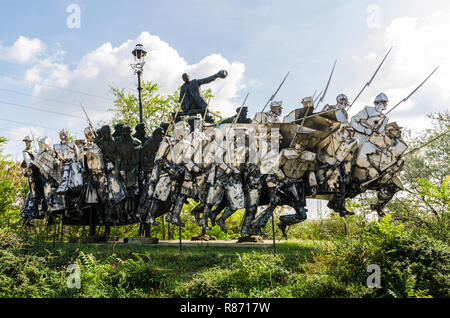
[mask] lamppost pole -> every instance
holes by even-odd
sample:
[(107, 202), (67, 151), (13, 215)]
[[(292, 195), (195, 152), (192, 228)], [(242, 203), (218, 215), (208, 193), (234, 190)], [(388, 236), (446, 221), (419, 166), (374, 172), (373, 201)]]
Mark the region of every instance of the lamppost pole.
[[(143, 124), (143, 112), (141, 90), (142, 92), (141, 81), (141, 77), (143, 69), (145, 63), (144, 59), (147, 53), (142, 44), (137, 44), (135, 48), (132, 52), (132, 54), (134, 57), (134, 64), (131, 64), (132, 69), (134, 70), (138, 77), (138, 87), (139, 109), (139, 122)], [(139, 192), (141, 195), (143, 189), (142, 178), (142, 168), (141, 155), (139, 155), (138, 174), (138, 182)], [(139, 237), (144, 232), (145, 237), (150, 237), (150, 224), (141, 223), (139, 230)]]
[(141, 93), (142, 89), (141, 84), (141, 70), (139, 70), (137, 71), (138, 79), (138, 87), (139, 105), (139, 119), (140, 123), (143, 123), (143, 113), (142, 102)]

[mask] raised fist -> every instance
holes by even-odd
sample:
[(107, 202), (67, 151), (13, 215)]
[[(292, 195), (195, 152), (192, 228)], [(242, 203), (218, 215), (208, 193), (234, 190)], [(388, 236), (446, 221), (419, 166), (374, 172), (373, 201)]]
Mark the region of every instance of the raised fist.
[(229, 73), (225, 70), (222, 70), (218, 72), (217, 75), (218, 77), (222, 78), (226, 78), (228, 74)]

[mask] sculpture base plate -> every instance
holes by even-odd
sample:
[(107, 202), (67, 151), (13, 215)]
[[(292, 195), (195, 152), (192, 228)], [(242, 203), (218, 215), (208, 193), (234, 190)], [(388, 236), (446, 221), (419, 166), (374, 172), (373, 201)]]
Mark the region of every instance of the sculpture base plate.
[(116, 236), (108, 236), (100, 235), (96, 235), (94, 236), (89, 236), (73, 237), (69, 237), (68, 240), (69, 243), (102, 243), (110, 241), (118, 241), (120, 237)]
[(155, 237), (128, 237), (130, 238), (125, 238), (123, 239), (124, 243), (133, 244), (157, 244), (159, 243), (159, 239)]
[(214, 241), (218, 239), (214, 236), (206, 234), (202, 234), (204, 235), (195, 236), (191, 237), (191, 241)]
[(237, 243), (264, 243), (263, 237), (255, 235), (248, 235), (250, 236), (239, 237)]

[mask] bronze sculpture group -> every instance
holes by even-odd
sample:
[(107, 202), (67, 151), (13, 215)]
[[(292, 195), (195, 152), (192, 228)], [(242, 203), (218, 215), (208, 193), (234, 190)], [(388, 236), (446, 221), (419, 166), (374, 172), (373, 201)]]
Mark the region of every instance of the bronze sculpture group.
[(226, 233), (226, 220), (239, 209), (246, 209), (241, 229), (242, 237), (263, 235), (262, 231), (277, 206), (291, 206), (295, 213), (280, 216), (278, 226), (285, 236), (287, 227), (307, 219), (306, 198), (318, 198), (328, 200), (328, 207), (343, 216), (354, 214), (345, 208), (345, 200), (369, 190), (376, 190), (378, 201), (370, 207), (383, 216), (383, 208), (403, 186), (398, 176), (407, 146), (402, 137), (402, 128), (383, 114), (389, 101), (384, 93), (377, 95), (373, 106), (367, 106), (349, 120), (347, 111), (350, 105), (345, 94), (338, 94), (335, 105), (327, 105), (317, 112), (314, 97), (303, 97), (302, 106), (281, 119), (283, 101), (274, 101), (272, 95), (269, 111), (256, 113), (252, 119), (247, 117), (248, 108), (243, 105), (237, 108), (235, 116), (215, 123), (207, 104), (198, 87), (219, 78), (226, 78), (227, 72), (221, 71), (214, 75), (200, 80), (190, 80), (188, 75), (184, 73), (180, 96), (181, 111), (174, 114), (172, 124), (163, 123), (148, 136), (144, 124), (137, 124), (134, 135), (131, 127), (121, 123), (115, 125), (113, 133), (108, 125), (94, 131), (91, 126), (85, 129), (85, 139), (69, 141), (66, 130), (60, 132), (60, 143), (53, 145), (47, 137), (39, 140), (39, 151), (33, 152), (30, 137), (25, 138), (26, 147), (22, 166), (31, 186), (21, 212), (25, 224), (32, 224), (33, 219), (62, 213), (66, 224), (84, 224), (88, 214), (94, 213), (97, 224), (131, 224), (139, 222), (157, 225), (159, 217), (165, 214), (168, 222), (183, 227), (180, 215), (184, 205), (190, 197), (199, 204), (190, 212), (204, 232), (217, 224)]

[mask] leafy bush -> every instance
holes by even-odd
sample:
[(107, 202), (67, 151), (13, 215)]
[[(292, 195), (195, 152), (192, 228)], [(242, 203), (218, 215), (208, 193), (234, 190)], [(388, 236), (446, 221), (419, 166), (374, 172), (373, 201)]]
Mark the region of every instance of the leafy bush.
[(368, 264), (378, 264), (381, 269), (381, 288), (374, 291), (371, 296), (388, 297), (393, 294), (407, 297), (411, 295), (411, 281), (414, 280), (414, 285), (417, 289), (434, 297), (450, 297), (448, 289), (450, 279), (448, 266), (450, 259), (450, 251), (447, 244), (425, 237), (415, 237), (411, 231), (405, 230), (402, 225), (395, 225), (390, 222), (390, 216), (386, 216), (378, 222), (372, 222), (363, 235), (346, 240), (337, 242), (336, 248), (331, 252), (328, 270), (328, 274), (338, 277), (343, 283), (364, 286), (368, 275), (366, 271)]

